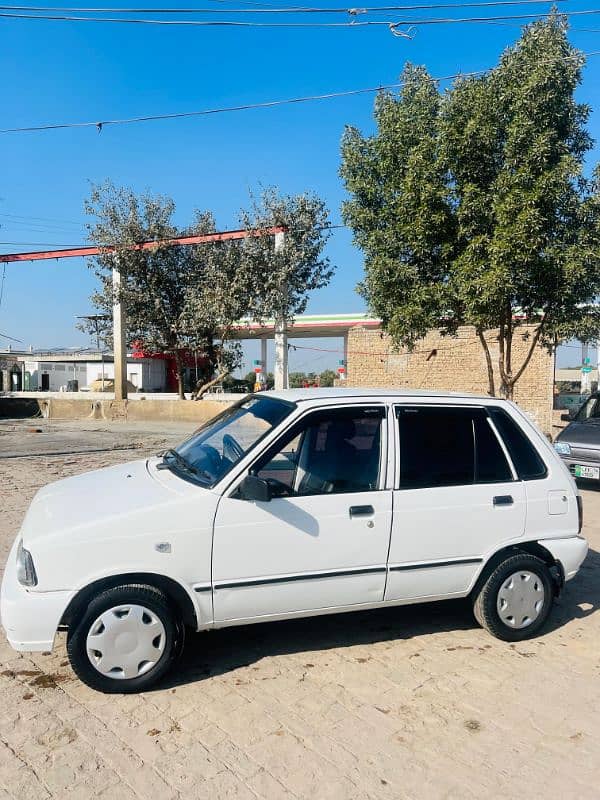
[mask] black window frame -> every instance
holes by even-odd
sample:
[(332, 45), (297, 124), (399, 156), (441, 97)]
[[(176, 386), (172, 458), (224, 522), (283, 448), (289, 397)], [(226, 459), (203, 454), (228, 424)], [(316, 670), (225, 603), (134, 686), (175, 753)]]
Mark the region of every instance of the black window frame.
[[(422, 489), (455, 488), (461, 487), (490, 486), (521, 481), (510, 451), (496, 426), (487, 406), (464, 404), (415, 403), (394, 404), (394, 415), (396, 419), (396, 426), (394, 436), (396, 451), (396, 473), (394, 483), (394, 490), (399, 491)], [(473, 436), (473, 480), (467, 483), (431, 484), (416, 486), (403, 486), (401, 481), (402, 467), (402, 445), (400, 431), (400, 412), (407, 409), (448, 411), (453, 409), (467, 412), (471, 412), (471, 417)], [(475, 415), (477, 411), (490, 427), (490, 431), (496, 439), (510, 474), (510, 478), (491, 480), (475, 480), (478, 462), (477, 455), (477, 443), (475, 425)]]
[[(365, 492), (378, 492), (386, 490), (387, 479), (389, 436), (389, 423), (388, 406), (382, 403), (374, 403), (367, 405), (333, 405), (309, 410), (290, 424), (262, 453), (258, 454), (256, 458), (241, 474), (236, 481), (236, 487), (230, 495), (233, 499), (238, 497), (239, 483), (245, 475), (255, 475), (289, 442), (318, 417), (327, 417), (334, 412), (346, 412), (350, 416), (355, 416), (361, 412), (368, 416), (376, 412), (382, 422), (379, 449), (378, 488), (361, 490)], [(325, 496), (338, 496), (346, 493), (340, 492), (334, 492), (323, 494), (291, 495), (283, 499), (304, 497)]]

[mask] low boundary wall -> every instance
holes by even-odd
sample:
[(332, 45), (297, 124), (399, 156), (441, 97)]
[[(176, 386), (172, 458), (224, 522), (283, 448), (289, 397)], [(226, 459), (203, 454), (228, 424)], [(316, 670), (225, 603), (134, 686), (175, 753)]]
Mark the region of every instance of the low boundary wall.
[(163, 400), (154, 400), (116, 401), (112, 399), (64, 398), (47, 397), (35, 398), (0, 397), (0, 418), (19, 418), (40, 417), (59, 420), (83, 419), (131, 422), (155, 421), (176, 422), (203, 422), (212, 418), (231, 405), (231, 400), (222, 400), (204, 399), (199, 401)]

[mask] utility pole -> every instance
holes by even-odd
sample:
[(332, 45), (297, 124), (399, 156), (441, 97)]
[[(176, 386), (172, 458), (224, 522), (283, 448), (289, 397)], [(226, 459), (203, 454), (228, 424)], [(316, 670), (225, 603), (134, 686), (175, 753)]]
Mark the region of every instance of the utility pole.
[(126, 310), (121, 295), (121, 274), (116, 256), (112, 272), (113, 288), (113, 347), (114, 369), (114, 394), (115, 400), (127, 400), (127, 361), (126, 338)]
[[(285, 303), (282, 302), (282, 308), (275, 322), (274, 340), (275, 344), (274, 387), (277, 390), (288, 389), (288, 358), (287, 335), (287, 321), (284, 310)], [(284, 232), (279, 232), (275, 234), (275, 253), (276, 255), (283, 250), (285, 243), (285, 236)], [(282, 294), (288, 291), (285, 285), (282, 288)]]

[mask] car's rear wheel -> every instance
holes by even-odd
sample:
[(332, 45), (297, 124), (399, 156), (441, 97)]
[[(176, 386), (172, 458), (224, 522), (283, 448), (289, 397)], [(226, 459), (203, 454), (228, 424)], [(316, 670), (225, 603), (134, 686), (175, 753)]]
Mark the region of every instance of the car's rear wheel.
[(95, 690), (111, 693), (130, 693), (148, 689), (167, 672), (180, 648), (183, 635), (183, 626), (163, 593), (152, 586), (131, 584), (111, 588), (92, 598), (79, 620), (70, 627), (67, 642), (67, 650), (72, 667), (80, 679)]
[(540, 630), (549, 616), (554, 596), (554, 588), (552, 578), (547, 564), (541, 558), (523, 553), (508, 557), (492, 571), (475, 595), (473, 609), (478, 623), (496, 637), (508, 641), (518, 641), (532, 637)]

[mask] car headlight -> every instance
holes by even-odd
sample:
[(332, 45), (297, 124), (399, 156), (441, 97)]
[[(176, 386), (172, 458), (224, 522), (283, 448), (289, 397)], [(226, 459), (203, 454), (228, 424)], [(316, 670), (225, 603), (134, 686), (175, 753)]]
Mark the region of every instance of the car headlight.
[(558, 441), (553, 444), (555, 449), (558, 454), (567, 456), (571, 454), (571, 447), (569, 443), (562, 441)]
[(17, 570), (17, 579), (23, 586), (30, 587), (37, 585), (37, 578), (31, 554), (24, 548), (21, 540), (18, 545), (16, 558)]

